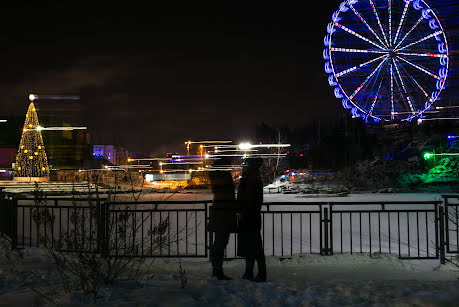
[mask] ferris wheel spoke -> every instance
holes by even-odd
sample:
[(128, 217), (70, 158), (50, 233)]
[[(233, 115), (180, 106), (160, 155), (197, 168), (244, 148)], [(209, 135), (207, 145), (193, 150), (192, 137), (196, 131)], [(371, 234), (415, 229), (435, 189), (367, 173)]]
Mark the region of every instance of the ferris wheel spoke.
[(358, 49), (340, 48), (330, 48), (331, 51), (334, 52), (354, 53), (371, 53), (384, 54), (388, 53), (386, 51), (374, 50)]
[(352, 35), (362, 40), (371, 44), (380, 49), (384, 50), (386, 49), (375, 42), (359, 34), (343, 25), (337, 22), (333, 23), (338, 27)]
[(341, 72), (336, 74), (336, 78), (338, 78), (344, 75), (354, 71), (367, 65), (374, 62), (379, 60), (385, 57), (387, 57), (388, 56), (384, 54), (384, 55), (378, 57), (374, 59), (368, 61), (359, 65), (357, 65), (351, 68), (345, 70)]
[[(399, 81), (396, 76), (394, 72), (394, 80), (397, 88), (400, 93), (401, 99), (403, 103), (406, 99), (407, 100), (403, 94), (402, 87), (401, 89)], [(395, 115), (406, 114), (411, 114), (413, 115), (417, 113), (413, 110), (409, 111), (395, 111), (395, 107), (394, 105), (394, 110), (393, 114)], [(396, 66), (395, 63), (394, 66)], [(395, 101), (394, 104), (395, 106)]]
[(424, 89), (416, 80), (410, 73), (409, 75), (412, 80), (417, 86), (419, 88), (426, 98), (430, 99), (430, 96), (429, 95)]
[(404, 57), (397, 56), (397, 58), (402, 60), (406, 63), (412, 66), (428, 75), (434, 78), (439, 80), (443, 80), (443, 79), (431, 72), (424, 68), (409, 61), (403, 58)]
[(385, 42), (386, 44), (384, 45), (389, 46), (386, 35), (385, 36), (385, 31), (384, 31), (379, 17), (376, 9), (372, 0), (369, 0), (371, 6), (374, 14), (376, 18), (382, 34)]
[(394, 100), (393, 83), (393, 67), (391, 62), (390, 64), (390, 93), (391, 111), (391, 120), (395, 119), (394, 118)]
[[(413, 107), (413, 104), (407, 91), (401, 75), (397, 63), (396, 65), (395, 59), (392, 59), (393, 64), (403, 90), (406, 96), (406, 99), (413, 114), (415, 113), (415, 111)], [(403, 97), (403, 92), (402, 95)]]
[(391, 9), (392, 4), (392, 0), (388, 0), (388, 14), (389, 18), (388, 22), (389, 38), (389, 47), (393, 46), (392, 45), (392, 7)]
[(382, 86), (383, 80), (381, 80), (381, 81), (376, 94), (374, 98), (373, 99), (371, 107), (369, 111), (369, 115), (371, 116), (377, 101), (378, 97), (379, 97), (379, 93)]
[(355, 14), (365, 25), (370, 31), (378, 40), (383, 46), (385, 45), (384, 43), (373, 29), (361, 15), (354, 7), (350, 2), (349, 4), (350, 8), (352, 9)]
[(406, 17), (406, 14), (410, 4), (411, 4), (411, 1), (407, 1), (404, 8), (399, 25), (393, 42), (395, 46), (397, 40), (402, 26)]
[(441, 30), (439, 30), (424, 37), (403, 47), (399, 49), (394, 50), (397, 51), (399, 51), (404, 49), (409, 48), (409, 47), (422, 42), (426, 40), (442, 33), (444, 32)]
[(422, 53), (413, 53), (397, 52), (398, 55), (410, 56), (423, 57), (434, 57), (439, 58), (447, 56), (444, 54), (440, 54)]
[(420, 23), (420, 22), (424, 20), (423, 16), (422, 18), (421, 16), (417, 21), (410, 29), (400, 41), (396, 46), (395, 49), (397, 49), (403, 42), (408, 36)]
[(381, 62), (370, 74), (362, 83), (349, 97), (351, 99), (353, 99), (359, 92), (367, 83), (376, 72), (380, 69), (383, 64), (387, 59), (387, 57), (385, 57)]

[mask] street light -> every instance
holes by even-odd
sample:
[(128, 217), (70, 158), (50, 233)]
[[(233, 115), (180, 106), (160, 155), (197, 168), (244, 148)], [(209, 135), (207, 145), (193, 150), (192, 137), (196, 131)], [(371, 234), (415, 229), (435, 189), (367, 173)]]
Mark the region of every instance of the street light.
[(433, 157), (434, 154), (430, 153), (431, 152), (426, 152), (425, 154), (424, 152), (423, 158), (426, 160), (428, 160)]

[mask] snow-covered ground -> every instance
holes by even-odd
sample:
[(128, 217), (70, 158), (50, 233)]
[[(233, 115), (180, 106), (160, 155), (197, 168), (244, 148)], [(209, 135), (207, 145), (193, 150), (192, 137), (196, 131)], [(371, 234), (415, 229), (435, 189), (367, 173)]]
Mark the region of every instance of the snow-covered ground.
[(454, 306), (459, 299), (459, 273), (453, 265), (447, 265), (434, 269), (429, 269), (416, 267), (391, 255), (385, 254), (370, 258), (368, 254), (354, 255), (347, 254), (334, 256), (298, 255), (282, 260), (278, 257), (268, 257), (268, 283), (253, 283), (240, 278), (245, 267), (242, 260), (229, 261), (224, 264), (226, 274), (234, 278), (232, 281), (219, 281), (210, 277), (211, 266), (207, 261), (181, 261), (187, 281), (185, 288), (181, 289), (177, 277), (180, 266), (176, 260), (157, 260), (150, 266), (145, 265), (143, 277), (136, 281), (129, 279), (122, 279), (114, 284), (101, 287), (95, 300), (91, 297), (87, 298), (81, 291), (75, 290), (70, 293), (56, 292), (50, 297), (47, 279), (56, 270), (40, 248), (27, 251), (23, 257), (19, 257), (9, 250), (2, 249), (0, 259), (0, 306), (32, 306), (37, 305), (56, 304), (61, 306), (78, 305), (89, 302), (110, 306), (293, 306), (335, 306), (350, 305), (409, 306), (414, 304), (418, 306), (433, 306), (437, 305)]

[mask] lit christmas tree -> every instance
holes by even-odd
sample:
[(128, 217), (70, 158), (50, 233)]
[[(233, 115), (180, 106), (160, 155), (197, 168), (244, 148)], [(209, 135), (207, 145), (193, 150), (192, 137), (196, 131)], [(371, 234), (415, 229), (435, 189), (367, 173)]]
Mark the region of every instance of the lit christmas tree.
[(34, 97), (32, 94), (30, 97), (31, 102), (27, 112), (21, 139), (14, 169), (13, 177), (49, 177), (49, 168), (46, 154), (43, 139), (41, 133), (41, 127), (39, 124), (37, 113), (33, 101)]

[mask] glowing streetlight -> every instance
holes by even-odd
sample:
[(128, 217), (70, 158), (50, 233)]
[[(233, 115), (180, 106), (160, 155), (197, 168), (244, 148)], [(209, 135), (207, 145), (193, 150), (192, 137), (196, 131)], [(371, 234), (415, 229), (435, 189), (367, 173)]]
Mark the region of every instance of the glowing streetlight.
[(242, 150), (249, 150), (254, 147), (252, 144), (248, 143), (241, 143), (240, 145), (239, 143), (239, 148)]
[(29, 95), (29, 99), (32, 103), (37, 97), (37, 96), (33, 94), (31, 94)]
[(423, 158), (426, 160), (428, 160), (433, 157), (433, 154), (429, 152), (425, 152), (427, 153), (424, 153)]
[(187, 155), (189, 155), (189, 153), (190, 147), (192, 142), (190, 141), (189, 141), (185, 142), (185, 143), (187, 147)]
[(459, 153), (438, 153), (438, 154), (426, 152), (427, 153), (424, 153), (423, 157), (426, 161), (427, 160), (435, 156), (459, 156)]

